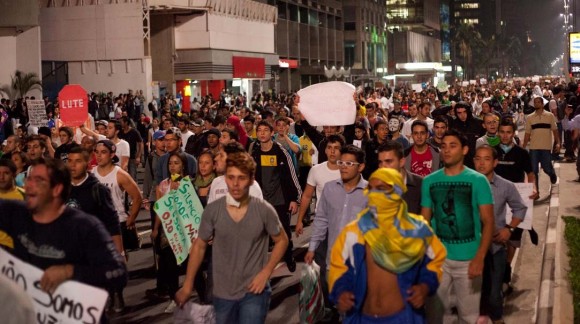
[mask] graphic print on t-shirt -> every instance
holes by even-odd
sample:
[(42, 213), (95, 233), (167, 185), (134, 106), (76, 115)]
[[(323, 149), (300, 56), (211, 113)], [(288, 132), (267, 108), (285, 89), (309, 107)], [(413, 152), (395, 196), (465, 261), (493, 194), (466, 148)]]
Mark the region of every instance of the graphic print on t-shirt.
[(423, 153), (419, 154), (414, 151), (416, 150), (411, 150), (411, 172), (419, 175), (423, 177), (427, 176), (432, 172), (432, 168), (433, 158), (430, 150), (428, 149)]
[(264, 166), (274, 167), (277, 166), (277, 156), (275, 155), (261, 155), (261, 165)]
[(432, 196), (434, 204), (433, 219), (434, 217), (433, 227), (437, 235), (443, 243), (458, 244), (475, 241), (475, 226), (473, 218), (472, 193), (472, 184), (468, 182), (441, 182), (432, 184), (430, 188), (431, 198)]

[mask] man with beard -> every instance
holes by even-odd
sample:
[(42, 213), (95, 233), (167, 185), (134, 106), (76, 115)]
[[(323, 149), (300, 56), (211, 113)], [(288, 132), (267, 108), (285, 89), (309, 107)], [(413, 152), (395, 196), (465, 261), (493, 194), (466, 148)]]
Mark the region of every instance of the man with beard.
[[(14, 256), (44, 271), (39, 283), (44, 292), (54, 293), (60, 284), (68, 280), (73, 280), (97, 287), (104, 288), (123, 287), (127, 281), (126, 265), (102, 223), (81, 211), (66, 206), (71, 187), (70, 174), (61, 160), (40, 158), (34, 161), (26, 181), (25, 189), (27, 193), (25, 203), (8, 200), (0, 200), (0, 238), (0, 243)], [(94, 322), (100, 320), (95, 318)]]
[(441, 116), (437, 116), (434, 121), (433, 128), (433, 136), (430, 137), (427, 141), (428, 144), (435, 148), (440, 149), (442, 142), (443, 137), (445, 133), (448, 129), (448, 123), (447, 119)]
[(424, 178), (422, 186), (421, 204), (423, 217), (431, 224), (435, 233), (447, 250), (447, 258), (443, 265), (443, 276), (435, 298), (428, 304), (429, 323), (444, 323), (444, 315), (451, 313), (450, 296), (452, 290), (456, 294), (459, 320), (468, 323), (475, 323), (479, 317), (483, 266), (484, 260), (491, 243), (494, 229), (493, 198), (489, 182), (484, 176), (465, 166), (463, 162), (469, 149), (467, 139), (460, 133), (452, 129), (444, 135), (441, 153), (445, 168), (440, 169)]

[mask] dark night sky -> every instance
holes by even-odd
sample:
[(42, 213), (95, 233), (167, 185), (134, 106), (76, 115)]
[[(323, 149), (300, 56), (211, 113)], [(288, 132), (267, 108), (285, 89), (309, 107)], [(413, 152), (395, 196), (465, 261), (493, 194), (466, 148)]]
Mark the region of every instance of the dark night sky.
[(560, 15), (564, 10), (564, 0), (518, 0), (518, 7), (523, 9), (521, 14), (527, 15), (526, 22), (530, 29), (533, 40), (540, 43), (542, 51), (541, 55), (543, 59), (550, 62), (563, 53), (565, 37), (562, 28), (564, 20)]

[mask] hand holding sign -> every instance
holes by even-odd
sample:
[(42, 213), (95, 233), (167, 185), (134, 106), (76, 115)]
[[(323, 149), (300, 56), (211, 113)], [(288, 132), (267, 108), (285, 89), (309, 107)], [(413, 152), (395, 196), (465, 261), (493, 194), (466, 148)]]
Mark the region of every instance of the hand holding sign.
[(75, 127), (82, 125), (88, 119), (88, 99), (86, 91), (79, 85), (66, 85), (59, 93), (60, 118), (66, 126)]
[(297, 92), (300, 97), (300, 110), (305, 119), (313, 126), (336, 126), (349, 125), (354, 123), (356, 116), (356, 107), (353, 101), (353, 94), (355, 91), (355, 87), (349, 83), (336, 81), (331, 81), (312, 85)]

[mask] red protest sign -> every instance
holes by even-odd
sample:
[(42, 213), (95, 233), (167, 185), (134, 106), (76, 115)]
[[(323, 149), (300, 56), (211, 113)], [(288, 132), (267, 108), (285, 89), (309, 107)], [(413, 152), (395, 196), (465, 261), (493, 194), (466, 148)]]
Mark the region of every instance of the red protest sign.
[(82, 125), (88, 119), (88, 103), (87, 92), (79, 85), (66, 85), (59, 93), (60, 120), (67, 126), (76, 127)]

